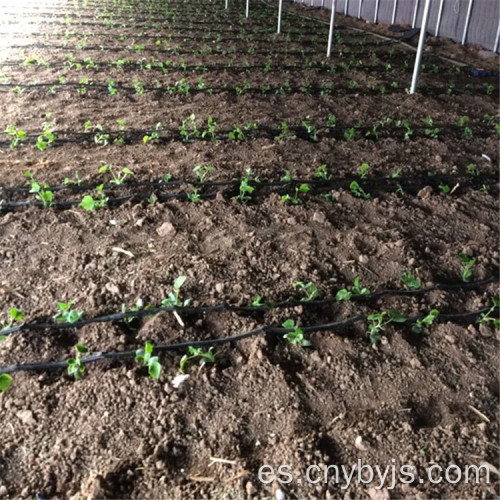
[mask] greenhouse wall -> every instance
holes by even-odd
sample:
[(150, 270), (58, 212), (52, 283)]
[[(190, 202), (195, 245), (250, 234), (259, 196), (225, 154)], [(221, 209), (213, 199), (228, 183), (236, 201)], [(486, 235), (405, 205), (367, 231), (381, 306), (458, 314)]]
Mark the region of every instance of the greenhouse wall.
[[(495, 45), (498, 36), (500, 12), (500, 2), (496, 0), (473, 0), (471, 14), (466, 39), (466, 44), (476, 44), (491, 50), (499, 50)], [(420, 26), (423, 14), (425, 0), (379, 0), (377, 22), (392, 24), (394, 5), (396, 4), (395, 24), (412, 24), (416, 13), (416, 27)], [(443, 0), (443, 7), (439, 31), (439, 36), (447, 37), (461, 43), (466, 21), (469, 4), (469, 0)], [(343, 14), (346, 10), (348, 15), (354, 17), (360, 17), (365, 20), (374, 21), (377, 0), (337, 0), (337, 6), (336, 11)], [(435, 35), (441, 0), (432, 0), (428, 26), (428, 33)], [(332, 0), (304, 0), (305, 4), (320, 7), (324, 1), (324, 7), (330, 9), (332, 4)]]

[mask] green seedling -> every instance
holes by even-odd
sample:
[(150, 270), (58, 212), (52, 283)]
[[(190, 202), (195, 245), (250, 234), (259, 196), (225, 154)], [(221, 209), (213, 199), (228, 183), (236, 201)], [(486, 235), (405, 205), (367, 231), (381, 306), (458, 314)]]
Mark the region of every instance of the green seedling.
[(198, 203), (200, 200), (199, 188), (194, 188), (192, 192), (187, 195), (187, 196), (189, 200), (190, 201), (194, 203)]
[(421, 284), (419, 280), (412, 275), (409, 271), (405, 269), (402, 272), (401, 280), (404, 285), (410, 290), (416, 290), (420, 288)]
[(68, 366), (67, 371), (69, 376), (73, 376), (75, 380), (79, 380), (83, 378), (86, 370), (85, 366), (81, 359), (81, 354), (85, 354), (89, 351), (86, 346), (82, 344), (75, 344), (75, 357), (66, 359)]
[(192, 299), (187, 299), (183, 301), (180, 298), (180, 290), (187, 278), (186, 276), (179, 276), (175, 281), (173, 285), (173, 291), (168, 294), (167, 298), (162, 301), (162, 307), (183, 307), (188, 306)]
[(252, 307), (270, 307), (271, 305), (269, 302), (265, 301), (262, 300), (262, 296), (258, 295), (253, 299), (253, 300), (251, 304)]
[(316, 128), (310, 121), (306, 120), (302, 121), (302, 123), (303, 128), (304, 127), (309, 138), (312, 142), (317, 142), (318, 140), (318, 134)]
[(289, 182), (292, 180), (292, 176), (290, 170), (285, 170), (284, 173), (280, 179), (280, 180), (285, 182)]
[(188, 118), (184, 120), (179, 128), (179, 133), (184, 143), (185, 142), (189, 142), (190, 138), (197, 137), (200, 135), (200, 131), (197, 129), (195, 120), (196, 120), (195, 114), (191, 114)]
[(298, 288), (305, 296), (300, 301), (308, 302), (313, 300), (318, 297), (320, 293), (316, 286), (311, 282), (306, 283), (300, 282), (294, 282), (293, 285), (294, 288)]
[(476, 263), (476, 259), (468, 256), (464, 253), (460, 253), (459, 256), (460, 259), (463, 264), (463, 267), (461, 275), (464, 282), (469, 282), (472, 276), (472, 269)]
[(292, 133), (286, 121), (284, 121), (280, 123), (280, 133), (279, 135), (275, 137), (275, 141), (282, 142), (295, 138), (295, 134)]
[(93, 211), (103, 207), (107, 205), (109, 198), (105, 196), (103, 191), (104, 187), (104, 183), (96, 187), (96, 196), (95, 198), (90, 195), (85, 195), (79, 205), (87, 211)]
[(402, 323), (406, 322), (407, 318), (402, 314), (396, 311), (392, 311), (386, 312), (384, 311), (380, 313), (376, 314), (369, 315), (367, 319), (369, 323), (368, 326), (368, 332), (370, 340), (373, 344), (379, 343), (380, 339), (380, 335), (385, 329), (387, 325), (393, 322), (398, 323)]
[(324, 180), (328, 180), (332, 177), (328, 173), (326, 164), (323, 164), (318, 167), (315, 172), (314, 176), (317, 178)]
[(362, 163), (359, 168), (358, 171), (361, 179), (365, 179), (367, 178), (367, 174), (370, 168), (370, 165), (367, 163)]
[(304, 183), (305, 184), (300, 184), (299, 186), (295, 187), (295, 194), (292, 196), (288, 194), (282, 195), (281, 199), (283, 203), (289, 203), (293, 205), (299, 205), (303, 203), (302, 199), (298, 196), (302, 193), (306, 193), (310, 191), (310, 189), (309, 185)]
[(26, 138), (26, 134), (23, 130), (17, 129), (14, 125), (10, 124), (6, 128), (3, 132), (11, 138), (10, 149), (14, 149), (19, 146), (20, 143)]
[(111, 174), (112, 178), (111, 183), (117, 185), (123, 184), (128, 176), (133, 176), (134, 172), (128, 168), (123, 168), (120, 172), (116, 172), (113, 166), (109, 165), (104, 165), (99, 168), (98, 173), (101, 174), (107, 172)]
[(426, 327), (432, 325), (434, 321), (437, 317), (439, 315), (439, 311), (435, 309), (433, 309), (423, 318), (422, 319), (418, 319), (412, 326), (412, 331), (415, 333), (419, 334), (423, 332), (425, 328)]
[(180, 361), (179, 366), (179, 372), (184, 373), (187, 363), (194, 360), (198, 360), (201, 369), (206, 363), (215, 363), (215, 354), (211, 346), (206, 352), (201, 348), (195, 348), (189, 345), (188, 350), (188, 354), (183, 355)]
[(208, 174), (214, 170), (214, 166), (202, 165), (196, 165), (193, 170), (194, 174), (198, 177), (200, 183), (204, 183), (207, 180)]
[(340, 301), (345, 300), (350, 300), (354, 297), (365, 296), (369, 296), (371, 293), (369, 289), (360, 285), (360, 277), (355, 277), (354, 281), (350, 291), (345, 288), (338, 291), (336, 295), (336, 300)]
[(500, 299), (493, 297), (491, 299), (493, 304), (487, 312), (482, 314), (479, 320), (480, 324), (486, 324), (493, 323), (494, 328), (500, 328), (500, 320), (498, 316), (492, 317), (492, 315), (495, 311), (500, 305)]
[(41, 151), (45, 151), (48, 147), (54, 144), (56, 138), (54, 133), (49, 129), (48, 129), (44, 131), (42, 135), (38, 136), (35, 146)]
[[(136, 302), (136, 305), (131, 307), (128, 310), (126, 304), (122, 303), (121, 308), (121, 312), (122, 314), (126, 314), (128, 312), (136, 312), (144, 310), (153, 309), (153, 305), (146, 305), (145, 307), (143, 300), (139, 298)], [(132, 323), (137, 316), (132, 316), (132, 315), (123, 318), (124, 323), (128, 324)]]
[(251, 169), (246, 169), (246, 176), (242, 178), (240, 183), (239, 190), (239, 194), (236, 199), (241, 203), (245, 203), (251, 200), (251, 195), (256, 188), (250, 185), (251, 177)]
[(353, 196), (367, 200), (370, 199), (371, 195), (370, 194), (365, 192), (363, 188), (361, 187), (357, 181), (352, 181), (349, 187), (351, 192)]
[(295, 325), (295, 321), (292, 319), (288, 319), (281, 325), (286, 329), (293, 329), (293, 331), (288, 332), (283, 336), (290, 344), (295, 345), (300, 345), (304, 347), (311, 346), (311, 342), (304, 338), (304, 334), (303, 329)]
[(0, 392), (6, 392), (9, 388), (12, 382), (12, 377), (8, 374), (1, 374), (0, 377)]
[(467, 166), (467, 173), (470, 175), (475, 176), (479, 176), (480, 174), (479, 168), (474, 165), (473, 163), (469, 163)]
[(354, 141), (357, 133), (355, 128), (350, 128), (344, 132), (344, 139), (347, 141)]
[(149, 375), (153, 380), (158, 380), (161, 374), (161, 370), (162, 368), (157, 356), (152, 356), (154, 348), (150, 342), (146, 341), (143, 349), (139, 349), (136, 351), (135, 360), (143, 366), (147, 366)]
[(44, 208), (49, 208), (53, 206), (53, 201), (54, 199), (53, 192), (47, 188), (51, 187), (46, 184), (42, 186), (33, 176), (30, 172), (27, 172), (22, 175), (27, 178), (31, 186), (30, 193), (34, 193), (39, 201), (41, 201)]
[[(24, 320), (24, 313), (20, 310), (16, 308), (10, 308), (7, 321), (6, 323), (0, 322), (0, 331), (6, 330), (12, 328), (17, 323), (22, 323)], [(0, 341), (4, 340), (5, 336), (0, 335)]]
[(336, 125), (336, 116), (333, 114), (329, 114), (329, 115), (328, 119), (326, 123), (326, 127), (330, 128), (334, 128)]
[(134, 80), (133, 83), (134, 89), (137, 95), (143, 96), (145, 90), (144, 88), (144, 85), (139, 81), (138, 80)]
[(160, 133), (163, 129), (163, 126), (161, 122), (158, 122), (155, 127), (155, 130), (150, 133), (143, 136), (142, 140), (144, 144), (146, 144), (150, 142), (156, 142), (158, 141), (160, 137)]
[(449, 186), (445, 184), (446, 185), (440, 185), (438, 186), (441, 192), (445, 195), (449, 195), (451, 191), (451, 188)]
[(69, 323), (75, 323), (81, 320), (84, 314), (83, 312), (78, 312), (72, 309), (73, 305), (74, 305), (74, 301), (67, 302), (69, 303), (58, 302), (57, 305), (59, 312), (54, 315), (53, 318), (60, 322)]
[(217, 128), (217, 124), (213, 118), (209, 117), (207, 120), (207, 129), (202, 131), (201, 136), (203, 139), (208, 138), (213, 142), (217, 142), (217, 134), (216, 132)]
[(78, 185), (78, 186), (82, 183), (82, 179), (79, 177), (79, 173), (77, 172), (76, 171), (73, 178), (65, 177), (63, 182), (65, 186), (66, 185)]

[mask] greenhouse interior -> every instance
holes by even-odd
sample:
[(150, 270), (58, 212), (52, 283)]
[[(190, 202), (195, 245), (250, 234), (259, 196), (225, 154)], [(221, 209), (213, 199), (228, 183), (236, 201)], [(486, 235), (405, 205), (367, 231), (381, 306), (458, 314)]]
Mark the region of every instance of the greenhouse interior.
[(131, 499), (282, 500), (492, 499), (500, 497), (499, 382), (499, 143), (500, 133), (499, 78), (500, 3), (493, 0), (0, 0), (0, 415), (0, 499)]

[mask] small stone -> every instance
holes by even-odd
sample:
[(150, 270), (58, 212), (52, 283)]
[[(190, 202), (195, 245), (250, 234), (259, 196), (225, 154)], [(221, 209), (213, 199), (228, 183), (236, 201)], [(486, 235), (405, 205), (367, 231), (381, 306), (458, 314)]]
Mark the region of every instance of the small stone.
[(410, 366), (415, 369), (420, 368), (422, 366), (420, 361), (416, 358), (411, 358), (409, 362)]
[(117, 295), (116, 296), (120, 295), (120, 291), (117, 285), (113, 283), (106, 283), (105, 288), (108, 291), (113, 295)]
[(215, 288), (217, 292), (218, 293), (222, 293), (224, 289), (224, 284), (222, 283), (217, 283), (215, 286)]
[(358, 261), (362, 264), (367, 264), (369, 261), (368, 257), (366, 255), (362, 254), (361, 254), (358, 259)]
[(256, 494), (257, 492), (256, 488), (255, 487), (251, 481), (248, 481), (245, 486), (245, 489), (248, 496), (252, 496)]
[(36, 422), (33, 416), (33, 412), (30, 410), (21, 410), (16, 413), (17, 418), (19, 418), (24, 424), (28, 425), (32, 425), (36, 424)]
[(326, 222), (326, 218), (324, 213), (320, 212), (314, 212), (313, 215), (313, 221), (319, 223), (319, 224), (323, 224)]
[(430, 198), (432, 194), (433, 190), (431, 186), (426, 186), (420, 190), (417, 194), (418, 198), (423, 199), (421, 200), (426, 200)]
[(135, 226), (138, 227), (142, 227), (144, 222), (144, 218), (142, 218), (138, 219), (135, 223)]
[(445, 335), (445, 339), (450, 343), (453, 344), (456, 342), (455, 338), (451, 335)]
[(175, 228), (171, 222), (166, 222), (156, 229), (157, 234), (161, 237), (171, 237), (175, 236), (176, 232)]
[(0, 497), (3, 497), (7, 495), (8, 493), (7, 487), (5, 485), (1, 485), (3, 486), (0, 486)]
[(486, 326), (486, 325), (481, 323), (479, 326), (479, 332), (482, 337), (487, 338), (491, 337), (492, 335), (493, 334), (491, 329)]

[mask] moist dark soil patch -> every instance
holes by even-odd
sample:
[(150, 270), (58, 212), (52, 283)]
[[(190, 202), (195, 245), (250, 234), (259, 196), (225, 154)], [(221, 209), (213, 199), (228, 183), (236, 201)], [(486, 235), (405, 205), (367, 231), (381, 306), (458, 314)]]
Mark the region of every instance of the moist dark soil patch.
[[(296, 303), (264, 311), (215, 310), (191, 315), (165, 312), (127, 322), (118, 320), (63, 329), (23, 330), (9, 335), (0, 345), (0, 367), (17, 363), (66, 361), (76, 343), (86, 344), (90, 353), (134, 351), (149, 341), (156, 345), (218, 339), (292, 319), (300, 326), (337, 322), (349, 317), (395, 310), (416, 318), (436, 309), (444, 316), (488, 309), (499, 292), (498, 281), (467, 289), (440, 289), (412, 296), (383, 295), (372, 301), (336, 301), (316, 307), (303, 305), (293, 282), (314, 283), (324, 299), (353, 284), (355, 277), (372, 292), (402, 289), (401, 272), (408, 270), (425, 285), (460, 282), (463, 269), (460, 252), (474, 259), (471, 281), (498, 276), (498, 82), (494, 75), (479, 79), (470, 72), (479, 51), (445, 42), (425, 56), (419, 94), (408, 96), (414, 53), (407, 46), (348, 29), (337, 30), (332, 59), (324, 58), (328, 27), (303, 17), (303, 6), (286, 5), (282, 36), (274, 35), (276, 11), (262, 3), (251, 5), (251, 19), (244, 19), (244, 5), (185, 3), (113, 3), (97, 0), (76, 11), (72, 2), (30, 8), (23, 18), (6, 15), (0, 28), (9, 37), (10, 49), (2, 49), (0, 107), (2, 133), (0, 195), (1, 321), (13, 306), (25, 312), (27, 322), (53, 321), (57, 302), (70, 302), (88, 318), (129, 310), (138, 303), (158, 305), (167, 297), (177, 276), (187, 276), (180, 295), (195, 307), (218, 305), (249, 306), (257, 296), (271, 303), (293, 299)], [(215, 364), (187, 365), (188, 379), (177, 389), (172, 386), (183, 352), (161, 352), (162, 376), (156, 382), (132, 359), (89, 363), (84, 379), (75, 382), (64, 370), (13, 373), (13, 384), (0, 398), (3, 421), (0, 452), (0, 497), (147, 498), (279, 498), (278, 484), (266, 485), (257, 479), (260, 466), (286, 464), (302, 478), (308, 465), (351, 465), (359, 459), (373, 465), (412, 464), (422, 478), (431, 464), (490, 465), (490, 484), (411, 483), (375, 494), (372, 485), (353, 484), (347, 494), (337, 484), (279, 485), (287, 498), (494, 498), (500, 490), (493, 466), (498, 463), (498, 330), (473, 318), (465, 322), (439, 321), (417, 334), (407, 325), (388, 324), (375, 345), (370, 342), (366, 321), (306, 335), (312, 348), (289, 344), (281, 335), (261, 335), (215, 347)], [(86, 213), (78, 203), (101, 183), (110, 204)], [(54, 194), (55, 208), (44, 208), (24, 176), (27, 172)], [(134, 171), (123, 185), (112, 185), (110, 173), (97, 173), (103, 164)], [(200, 135), (184, 140), (179, 128), (192, 114)], [(55, 142), (41, 152), (34, 144), (45, 129), (55, 134)], [(248, 175), (254, 190), (245, 202), (237, 199), (242, 178)], [(214, 166), (205, 184), (196, 184), (196, 165)], [(306, 182), (311, 188), (292, 203), (281, 198)], [(470, 66), (457, 66), (435, 55), (462, 57)], [(342, 26), (367, 28), (367, 24), (339, 16)], [(217, 123), (217, 134), (202, 137), (210, 118)], [(227, 134), (239, 126), (246, 137), (238, 141)], [(366, 200), (351, 188), (353, 180), (365, 190)], [(327, 12), (307, 10), (307, 14), (328, 20)], [(19, 21), (28, 21), (32, 36), (19, 29)], [(187, 199), (196, 187), (202, 197), (196, 202)], [(27, 133), (16, 144), (16, 129)], [(386, 36), (388, 27), (370, 26)], [(313, 138), (307, 124), (315, 126), (318, 137)], [(178, 198), (160, 199), (173, 191)], [(157, 130), (158, 138), (143, 140)]]

